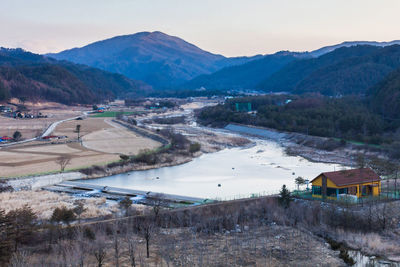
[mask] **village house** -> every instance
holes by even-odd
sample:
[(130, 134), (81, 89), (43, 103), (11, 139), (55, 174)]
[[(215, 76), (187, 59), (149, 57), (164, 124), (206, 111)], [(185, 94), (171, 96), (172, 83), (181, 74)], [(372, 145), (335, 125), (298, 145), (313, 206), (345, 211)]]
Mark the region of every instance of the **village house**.
[(381, 179), (371, 168), (362, 168), (358, 169), (344, 170), (322, 173), (312, 180), (312, 196), (316, 198), (339, 199), (343, 195), (351, 195), (358, 198), (370, 196), (379, 196), (381, 191)]

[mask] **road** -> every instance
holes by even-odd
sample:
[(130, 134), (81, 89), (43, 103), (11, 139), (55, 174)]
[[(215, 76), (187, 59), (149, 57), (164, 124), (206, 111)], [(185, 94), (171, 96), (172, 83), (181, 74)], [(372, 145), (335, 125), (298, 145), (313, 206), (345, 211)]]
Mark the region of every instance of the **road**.
[(82, 115), (54, 122), (45, 130), (43, 134), (37, 137), (20, 141), (3, 144), (0, 145), (0, 147), (8, 147), (21, 144), (30, 142), (41, 139), (42, 138), (51, 134), (59, 124), (64, 122), (76, 119), (83, 116), (87, 116), (89, 112), (85, 111)]

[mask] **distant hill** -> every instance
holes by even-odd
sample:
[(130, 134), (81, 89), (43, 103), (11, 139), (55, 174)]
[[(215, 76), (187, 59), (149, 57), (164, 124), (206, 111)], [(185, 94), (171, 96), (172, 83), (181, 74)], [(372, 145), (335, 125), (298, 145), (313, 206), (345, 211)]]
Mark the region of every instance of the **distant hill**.
[(206, 75), (201, 75), (184, 84), (183, 87), (186, 89), (194, 89), (203, 87), (207, 89), (216, 90), (248, 89), (253, 89), (261, 82), (290, 62), (300, 58), (308, 57), (308, 54), (295, 53), (289, 52), (279, 52), (275, 54), (263, 56), (261, 59), (254, 60), (241, 65), (226, 67), (212, 74)]
[(130, 35), (119, 36), (90, 44), (81, 48), (75, 48), (54, 54), (46, 55), (61, 60), (67, 60), (76, 63), (84, 64), (108, 71), (122, 74), (130, 78), (143, 81), (154, 86), (156, 88), (170, 88), (203, 74), (209, 74), (227, 66), (242, 64), (254, 59), (260, 58), (262, 56), (246, 57), (228, 58), (205, 51), (177, 37), (171, 36), (157, 31), (155, 32), (142, 32)]
[(82, 65), (79, 65), (64, 61), (59, 61), (18, 49), (12, 49), (0, 48), (0, 100), (5, 100), (10, 97), (23, 98), (35, 101), (43, 100), (59, 102), (64, 104), (79, 103), (94, 103), (124, 95), (137, 95), (145, 92), (151, 90), (151, 87), (142, 82), (131, 80), (119, 74), (110, 73), (105, 71)]
[(352, 41), (344, 42), (339, 44), (323, 47), (319, 49), (309, 52), (312, 57), (318, 57), (331, 52), (339, 48), (345, 47), (349, 47), (363, 45), (382, 47), (394, 45), (400, 45), (400, 40), (393, 40), (395, 41), (386, 42), (366, 41)]
[(295, 93), (317, 92), (326, 95), (365, 94), (367, 89), (379, 82), (389, 73), (400, 66), (400, 46), (396, 45), (384, 47), (359, 45), (350, 47), (342, 47), (322, 56), (316, 58), (293, 61), (281, 69), (259, 84), (258, 88), (265, 91), (283, 91)]

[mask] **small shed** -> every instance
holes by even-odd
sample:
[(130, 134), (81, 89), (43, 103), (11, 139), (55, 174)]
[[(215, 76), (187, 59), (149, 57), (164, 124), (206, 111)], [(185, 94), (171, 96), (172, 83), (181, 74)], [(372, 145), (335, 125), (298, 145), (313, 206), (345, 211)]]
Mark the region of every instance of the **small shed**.
[(379, 196), (381, 191), (381, 178), (371, 168), (361, 168), (359, 169), (343, 170), (331, 172), (326, 172), (322, 173), (312, 180), (312, 197), (318, 198), (339, 199), (340, 195), (344, 194), (356, 196), (357, 198), (371, 196)]

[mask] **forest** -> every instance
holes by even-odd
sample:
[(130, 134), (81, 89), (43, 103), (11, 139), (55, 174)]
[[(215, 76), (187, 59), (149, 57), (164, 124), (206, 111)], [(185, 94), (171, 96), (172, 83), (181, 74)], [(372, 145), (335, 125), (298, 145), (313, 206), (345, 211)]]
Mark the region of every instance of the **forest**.
[[(399, 141), (399, 137), (396, 131), (400, 125), (400, 121), (386, 118), (379, 113), (377, 109), (372, 106), (370, 99), (356, 96), (350, 96), (339, 98), (332, 98), (319, 95), (304, 95), (300, 96), (292, 95), (268, 95), (264, 96), (246, 97), (229, 99), (225, 104), (212, 107), (207, 107), (198, 112), (197, 116), (200, 122), (206, 125), (221, 127), (229, 123), (236, 123), (253, 125), (271, 128), (282, 131), (295, 132), (317, 136), (338, 138), (344, 141), (349, 140), (363, 142), (370, 144), (397, 144)], [(235, 103), (251, 103), (252, 108), (252, 112), (242, 112), (236, 111)]]
[(82, 65), (75, 64), (64, 61), (58, 61), (28, 52), (21, 49), (10, 49), (0, 48), (0, 101), (6, 100), (12, 97), (29, 99), (33, 101), (52, 101), (67, 104), (86, 104), (97, 103), (106, 100), (113, 99), (119, 96), (136, 96), (151, 90), (151, 87), (142, 82), (129, 79), (119, 74), (111, 73)]

